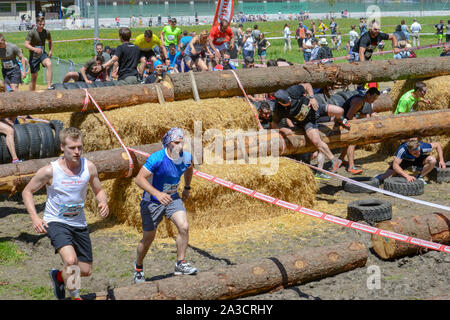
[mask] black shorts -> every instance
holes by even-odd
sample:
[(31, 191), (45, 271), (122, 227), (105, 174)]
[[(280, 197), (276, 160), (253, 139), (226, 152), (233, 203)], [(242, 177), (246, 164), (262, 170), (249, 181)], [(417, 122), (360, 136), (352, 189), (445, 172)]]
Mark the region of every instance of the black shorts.
[[(88, 73), (86, 73), (86, 76), (88, 80), (92, 81), (96, 81), (96, 79), (98, 78), (94, 77)], [(78, 81), (85, 82), (85, 81), (81, 73), (79, 71), (78, 74), (79, 78)]]
[(157, 55), (153, 49), (148, 50), (150, 51), (144, 51), (140, 50), (140, 58), (144, 57), (148, 60), (152, 57)]
[(21, 73), (20, 65), (19, 67), (18, 65), (13, 68), (10, 69), (2, 68), (2, 73), (4, 80), (5, 83), (12, 84), (22, 84)]
[(64, 223), (55, 222), (48, 223), (47, 235), (50, 239), (52, 245), (55, 249), (56, 254), (60, 248), (65, 246), (70, 245), (74, 248), (77, 255), (78, 260), (82, 262), (89, 263), (93, 262), (92, 247), (89, 232), (87, 227), (82, 228), (70, 226)]
[(40, 65), (45, 59), (49, 58), (49, 57), (46, 52), (43, 52), (41, 56), (36, 57), (34, 54), (31, 58), (31, 55), (29, 61), (30, 67), (31, 74), (36, 73), (40, 70)]
[[(404, 170), (410, 168), (408, 167), (414, 166), (418, 168), (418, 170), (422, 170), (424, 161), (430, 155), (423, 155), (421, 156), (420, 156), (413, 161), (404, 160), (400, 163), (400, 167)], [(393, 166), (391, 165), (389, 169), (393, 170)]]
[(303, 40), (302, 38), (298, 38), (297, 41), (299, 49), (300, 48), (302, 48)]

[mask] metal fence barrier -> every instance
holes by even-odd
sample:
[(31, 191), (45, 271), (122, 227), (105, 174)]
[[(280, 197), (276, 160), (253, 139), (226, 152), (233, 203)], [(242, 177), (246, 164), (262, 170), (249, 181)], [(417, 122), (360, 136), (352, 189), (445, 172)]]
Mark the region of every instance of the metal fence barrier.
[[(83, 65), (81, 64), (76, 63), (69, 59), (68, 60), (64, 60), (57, 57), (53, 57), (51, 58), (52, 64), (52, 68), (53, 72), (52, 83), (62, 83), (65, 76), (68, 72), (74, 72), (72, 71), (78, 72)], [(46, 82), (46, 72), (42, 72), (43, 76), (44, 82)]]

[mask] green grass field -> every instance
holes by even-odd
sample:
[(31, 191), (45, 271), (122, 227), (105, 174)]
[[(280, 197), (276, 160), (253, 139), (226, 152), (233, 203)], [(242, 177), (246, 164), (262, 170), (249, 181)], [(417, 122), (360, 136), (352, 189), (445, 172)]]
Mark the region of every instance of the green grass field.
[[(70, 59), (77, 63), (83, 64), (94, 56), (94, 41), (80, 41), (78, 42), (54, 43), (53, 56), (58, 57), (65, 60)], [(292, 51), (284, 52), (284, 39), (270, 40), (271, 46), (267, 51), (267, 59), (276, 59), (282, 57), (289, 61), (296, 63), (304, 63), (303, 54), (298, 51), (298, 46), (294, 36), (291, 41), (292, 47)], [(291, 30), (294, 34), (299, 22), (294, 21), (274, 21), (272, 22), (250, 22), (244, 23), (244, 29), (248, 27), (253, 28), (253, 24), (258, 24), (260, 30), (266, 33), (266, 38), (275, 37), (281, 37), (284, 24), (289, 22)], [(334, 57), (343, 56), (347, 54), (345, 46), (349, 39), (348, 33), (352, 24), (359, 25), (359, 19), (335, 19), (338, 25), (338, 29), (342, 34), (342, 43), (341, 50), (333, 50)], [(51, 31), (53, 40), (64, 40), (84, 38), (94, 38), (94, 30), (65, 30), (63, 31)], [(450, 16), (436, 16), (434, 17), (424, 17), (417, 19), (422, 26), (422, 33), (435, 33), (434, 25), (441, 19), (445, 21), (450, 20)], [(413, 21), (413, 18), (399, 17), (387, 17), (381, 19), (382, 31), (387, 33), (391, 33), (395, 30), (395, 26), (404, 18), (409, 27)], [(4, 33), (6, 41), (14, 43), (23, 49), (26, 35), (26, 32), (15, 32), (13, 33)], [(119, 38), (117, 29), (100, 29), (100, 38), (115, 39)], [(441, 53), (441, 49), (424, 49), (416, 52), (418, 57), (422, 57), (437, 56)], [(420, 45), (436, 44), (437, 40), (435, 35), (429, 35), (420, 37)], [(182, 30), (194, 31), (198, 32), (204, 29), (210, 29), (210, 25), (194, 26), (182, 27)], [(144, 32), (147, 28), (132, 28), (132, 39)], [(115, 47), (120, 44), (119, 40), (115, 41), (103, 41), (104, 45)], [(393, 58), (392, 54), (388, 54), (381, 56), (374, 56), (373, 60), (389, 59)], [(391, 50), (392, 46), (390, 41), (387, 41), (384, 50)], [(162, 27), (152, 27), (151, 29), (159, 35)], [(42, 67), (37, 83), (43, 84)], [(311, 24), (311, 20), (304, 22), (309, 29)], [(325, 24), (329, 25), (329, 20), (324, 20)], [(26, 49), (24, 51), (26, 56), (29, 55)]]

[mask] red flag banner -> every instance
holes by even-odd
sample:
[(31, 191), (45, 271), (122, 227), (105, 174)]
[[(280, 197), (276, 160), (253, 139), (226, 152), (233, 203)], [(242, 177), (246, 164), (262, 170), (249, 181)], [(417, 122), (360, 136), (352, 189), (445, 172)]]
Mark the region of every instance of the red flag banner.
[(229, 22), (231, 22), (233, 15), (233, 0), (218, 0), (215, 14), (213, 22), (213, 26), (214, 26), (220, 23), (220, 21), (225, 20)]

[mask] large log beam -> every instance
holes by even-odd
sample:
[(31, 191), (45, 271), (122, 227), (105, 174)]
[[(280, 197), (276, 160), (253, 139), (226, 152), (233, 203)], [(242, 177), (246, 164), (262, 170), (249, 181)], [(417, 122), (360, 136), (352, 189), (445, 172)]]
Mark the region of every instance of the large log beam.
[(110, 290), (108, 293), (95, 293), (95, 299), (140, 300), (218, 300), (231, 299), (258, 294), (279, 288), (302, 284), (352, 270), (361, 267), (365, 266), (368, 256), (368, 252), (364, 244), (357, 242), (347, 242), (327, 247), (302, 249), (282, 256), (267, 258), (251, 262), (228, 267), (224, 267), (211, 271), (200, 271), (196, 276), (173, 277)]
[[(286, 67), (280, 67), (245, 69), (235, 70), (238, 76), (248, 94), (253, 94), (273, 92), (279, 89), (284, 89), (294, 84), (308, 82), (317, 87), (339, 84), (360, 83), (440, 76), (450, 74), (450, 57), (432, 57), (424, 58), (391, 60), (323, 65), (298, 65)], [(156, 87), (160, 87), (165, 101), (193, 99), (191, 78), (188, 73), (179, 73), (168, 76), (166, 81), (161, 84), (122, 86), (89, 89), (89, 91), (102, 109), (108, 109), (128, 106), (150, 102), (158, 102), (158, 93)], [(80, 111), (84, 105), (85, 91), (76, 89), (36, 92), (20, 92), (0, 93), (0, 115), (3, 117), (21, 115)], [(230, 70), (220, 72), (206, 72), (196, 73), (195, 76), (200, 98), (209, 98), (242, 96), (241, 89)], [(90, 105), (88, 110), (95, 110), (94, 106)]]
[[(380, 142), (393, 139), (402, 139), (417, 136), (434, 136), (448, 133), (450, 128), (450, 109), (446, 109), (397, 115), (383, 116), (352, 120), (348, 122), (351, 126), (350, 130), (337, 126), (334, 122), (320, 123), (319, 128), (322, 140), (332, 149), (344, 147), (350, 145), (362, 145)], [(214, 142), (206, 148), (209, 154), (217, 156), (217, 152), (222, 152), (221, 156), (225, 159), (244, 159), (250, 155), (258, 156), (265, 155), (282, 155), (299, 154), (313, 151), (317, 149), (306, 136), (299, 133), (288, 136), (283, 140), (276, 130), (268, 130), (257, 132), (241, 134), (238, 139), (234, 136), (225, 139), (224, 143), (219, 140), (219, 148)]]
[[(35, 159), (16, 164), (8, 164), (0, 165), (0, 194), (11, 194), (22, 191), (23, 189), (39, 169), (49, 164), (58, 157), (53, 158)], [(105, 180), (127, 176), (129, 165), (128, 157), (126, 153), (121, 147), (117, 149), (98, 151), (87, 153), (83, 156), (94, 163), (96, 165), (100, 180)], [(130, 152), (134, 163), (133, 176), (137, 175), (140, 168), (146, 161), (146, 157)], [(150, 154), (162, 149), (161, 143), (155, 143), (154, 144), (142, 145), (134, 148)]]
[[(450, 213), (438, 213), (436, 212), (431, 214), (401, 218), (390, 221), (383, 221), (376, 226), (381, 229), (417, 238), (442, 244), (450, 244)], [(401, 241), (376, 235), (372, 235), (372, 246), (377, 255), (383, 259), (389, 260), (399, 258), (405, 256), (414, 255), (427, 249)]]

